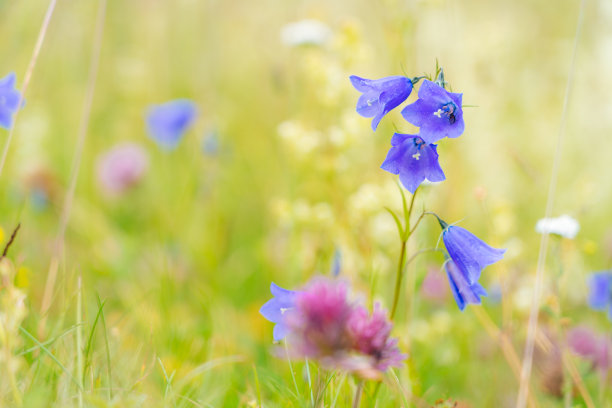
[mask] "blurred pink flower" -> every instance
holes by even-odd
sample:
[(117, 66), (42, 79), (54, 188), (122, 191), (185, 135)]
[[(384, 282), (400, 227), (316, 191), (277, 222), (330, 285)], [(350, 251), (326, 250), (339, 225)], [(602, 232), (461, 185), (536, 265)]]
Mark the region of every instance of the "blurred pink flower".
[(604, 335), (599, 335), (591, 329), (587, 327), (576, 327), (568, 331), (567, 336), (567, 341), (571, 350), (578, 355), (589, 361), (602, 373), (606, 373), (612, 365), (612, 346), (609, 339)]
[(420, 288), (422, 296), (426, 299), (436, 302), (444, 301), (448, 296), (449, 292), (448, 283), (446, 278), (443, 273), (440, 272), (438, 268), (429, 268)]
[(387, 317), (386, 311), (377, 304), (371, 316), (366, 308), (349, 300), (348, 286), (345, 282), (316, 277), (307, 287), (296, 293), (294, 307), (286, 316), (284, 322), (287, 328), (287, 336), (291, 354), (296, 357), (317, 359), (323, 367), (354, 372), (366, 378), (379, 378), (390, 366), (400, 366), (406, 356), (399, 351), (397, 339), (390, 337), (392, 324)]
[(366, 308), (362, 306), (355, 308), (348, 322), (348, 328), (353, 339), (353, 348), (371, 358), (371, 369), (382, 373), (392, 366), (399, 367), (406, 356), (400, 352), (397, 346), (398, 342), (396, 338), (390, 338), (392, 324), (388, 319), (386, 311), (378, 303), (374, 305), (374, 310), (370, 316)]
[(148, 167), (148, 158), (144, 149), (138, 145), (133, 143), (124, 143), (114, 147), (104, 154), (98, 159), (97, 172), (99, 180), (104, 189), (113, 194), (120, 194), (137, 184), (142, 178)]
[(346, 329), (347, 323), (353, 312), (353, 307), (348, 298), (348, 289), (346, 283), (339, 281), (334, 281), (322, 278), (317, 278), (295, 296), (295, 310), (287, 315), (286, 322), (291, 344), (297, 354), (304, 357), (313, 358), (331, 358), (333, 363), (333, 359), (350, 347), (351, 340)]

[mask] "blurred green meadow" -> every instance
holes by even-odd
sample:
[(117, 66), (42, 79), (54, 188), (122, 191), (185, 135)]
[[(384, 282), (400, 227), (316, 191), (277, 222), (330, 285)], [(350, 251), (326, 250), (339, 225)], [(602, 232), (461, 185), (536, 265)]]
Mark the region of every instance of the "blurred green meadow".
[[(439, 143), (439, 154), (447, 181), (419, 189), (414, 214), (426, 209), (463, 226), (492, 245), (507, 250), (504, 260), (484, 270), (482, 282), (491, 295), (460, 313), (450, 294), (440, 254), (423, 254), (408, 266), (393, 332), (409, 357), (404, 367), (387, 372), (377, 394), (373, 382), (366, 385), (361, 407), (432, 407), (439, 399), (457, 402), (457, 407), (514, 407), (520, 383), (509, 350), (522, 361), (540, 240), (534, 225), (544, 214), (558, 132), (565, 131), (552, 216), (568, 214), (580, 221), (581, 230), (574, 240), (551, 236), (530, 390), (537, 407), (583, 407), (587, 392), (597, 407), (612, 406), (609, 378), (602, 378), (585, 359), (563, 352), (577, 371), (583, 389), (572, 383), (570, 369), (551, 350), (564, 344), (563, 332), (583, 324), (602, 334), (610, 331), (606, 314), (587, 307), (588, 274), (612, 267), (611, 177), (612, 135), (612, 1), (586, 0), (565, 121), (561, 118), (581, 2), (577, 0), (294, 1), (192, 0), (108, 1), (95, 92), (74, 195), (61, 251), (56, 251), (85, 103), (99, 1), (57, 1), (20, 113), (0, 181), (0, 220), (2, 249), (18, 223), (22, 225), (9, 251), (0, 291), (0, 320), (17, 320), (12, 331), (3, 326), (0, 363), (0, 405), (34, 407), (349, 407), (358, 382), (351, 376), (280, 358), (272, 340), (272, 324), (259, 315), (259, 307), (270, 298), (269, 283), (297, 289), (316, 274), (330, 274), (335, 258), (340, 260), (340, 273), (370, 304), (377, 300), (390, 309), (400, 244), (395, 224), (385, 207), (401, 212), (402, 200), (397, 177), (380, 169), (394, 131), (416, 132), (395, 110), (374, 131), (354, 110), (358, 96), (347, 77), (433, 74), (438, 61), (453, 91), (464, 93), (466, 132), (459, 138)], [(43, 0), (0, 1), (0, 77), (14, 70), (20, 90), (48, 4)], [(100, 156), (122, 141), (140, 144), (148, 154), (148, 167), (141, 182), (119, 195), (109, 194), (100, 186), (97, 171)], [(198, 119), (173, 151), (162, 150), (147, 134), (144, 119), (149, 106), (180, 98), (192, 99), (198, 106)], [(316, 19), (330, 28), (322, 44), (293, 45), (282, 41), (283, 26), (304, 19)], [(436, 246), (440, 230), (433, 220), (425, 218), (409, 243), (409, 253)], [(428, 296), (421, 287), (429, 272), (446, 286), (435, 296)], [(55, 254), (59, 262), (47, 309), (44, 294)], [(0, 146), (7, 141), (8, 131), (0, 130)]]

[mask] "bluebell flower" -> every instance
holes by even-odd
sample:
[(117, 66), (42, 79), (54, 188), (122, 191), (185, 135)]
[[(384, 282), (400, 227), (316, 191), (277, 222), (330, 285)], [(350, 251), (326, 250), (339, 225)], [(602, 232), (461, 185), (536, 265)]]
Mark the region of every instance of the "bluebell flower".
[(418, 186), (426, 179), (432, 182), (436, 182), (445, 180), (445, 176), (438, 162), (437, 146), (433, 144), (427, 144), (423, 139), (416, 135), (395, 133), (391, 140), (391, 147), (384, 162), (382, 163), (381, 168), (393, 174), (399, 174), (400, 180), (404, 187), (414, 194)]
[(464, 275), (466, 280), (469, 285), (475, 284), (480, 277), (482, 269), (489, 265), (501, 260), (506, 250), (494, 248), (490, 246), (462, 227), (454, 226), (449, 226), (440, 220), (443, 230), (443, 240), (449, 255), (459, 269)]
[(7, 129), (11, 128), (13, 121), (13, 117), (19, 107), (19, 103), (21, 96), (20, 92), (14, 88), (16, 80), (15, 73), (11, 72), (5, 77), (0, 80), (0, 127)]
[(487, 296), (487, 293), (483, 286), (478, 283), (479, 282), (470, 283), (466, 274), (462, 269), (460, 269), (454, 261), (449, 259), (445, 264), (445, 267), (453, 296), (460, 310), (463, 311), (467, 304), (481, 304), (480, 296)]
[(164, 148), (171, 149), (175, 148), (177, 144), (194, 121), (197, 113), (196, 105), (192, 101), (185, 99), (179, 99), (149, 108), (146, 119), (147, 128), (150, 135), (154, 140)]
[(273, 337), (275, 341), (279, 341), (285, 337), (287, 333), (287, 327), (285, 321), (286, 313), (292, 310), (295, 306), (295, 297), (298, 292), (285, 289), (280, 287), (272, 282), (270, 290), (274, 297), (263, 305), (260, 310), (260, 313), (268, 320), (276, 324), (273, 330)]
[(380, 121), (386, 114), (406, 100), (411, 93), (413, 86), (412, 79), (404, 76), (392, 76), (374, 80), (366, 79), (351, 75), (350, 80), (353, 86), (364, 94), (358, 99), (356, 110), (358, 114), (366, 118), (373, 117), (371, 125), (375, 131)]
[(602, 271), (594, 274), (589, 278), (589, 295), (588, 302), (590, 307), (596, 310), (603, 310), (607, 309), (608, 313), (608, 317), (612, 320), (612, 271)]
[(419, 99), (402, 110), (402, 114), (405, 119), (413, 125), (420, 127), (419, 136), (428, 143), (433, 143), (445, 137), (454, 138), (459, 137), (464, 131), (464, 124), (462, 108), (462, 93), (450, 93), (437, 84), (428, 80), (424, 80), (420, 87), (418, 94)]

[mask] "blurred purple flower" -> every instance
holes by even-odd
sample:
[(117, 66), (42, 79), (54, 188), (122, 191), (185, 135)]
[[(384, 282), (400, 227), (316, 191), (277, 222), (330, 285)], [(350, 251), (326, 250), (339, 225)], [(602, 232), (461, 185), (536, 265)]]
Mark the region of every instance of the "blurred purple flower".
[(420, 289), (422, 296), (426, 299), (437, 302), (443, 301), (447, 297), (448, 293), (448, 285), (444, 277), (437, 268), (429, 268), (422, 283)]
[(393, 174), (399, 174), (400, 180), (403, 186), (413, 194), (421, 183), (425, 180), (433, 182), (437, 182), (445, 180), (445, 176), (438, 162), (437, 146), (433, 144), (429, 145), (417, 135), (395, 133), (391, 140), (391, 147), (381, 168)]
[(353, 347), (359, 352), (371, 358), (370, 366), (365, 369), (360, 369), (361, 373), (368, 377), (376, 377), (377, 372), (381, 373), (385, 371), (390, 367), (400, 367), (403, 361), (407, 356), (401, 353), (397, 346), (398, 340), (390, 337), (392, 327), (392, 323), (388, 319), (386, 311), (377, 302), (371, 316), (365, 307), (359, 306), (355, 308), (348, 322), (348, 327), (353, 339)]
[(467, 282), (472, 285), (480, 278), (481, 270), (487, 266), (501, 260), (506, 250), (494, 248), (490, 246), (462, 227), (454, 226), (449, 226), (442, 221), (443, 233), (443, 240), (450, 257), (463, 273)]
[(591, 275), (588, 282), (590, 290), (588, 301), (590, 307), (596, 310), (603, 310), (607, 309), (608, 313), (608, 317), (612, 320), (612, 271), (602, 271)]
[(602, 373), (607, 373), (612, 365), (611, 345), (609, 339), (604, 335), (601, 336), (597, 334), (590, 328), (582, 326), (583, 327), (576, 327), (568, 331), (567, 336), (567, 342), (571, 350), (578, 355), (589, 361)]
[(577, 327), (570, 329), (567, 333), (567, 342), (573, 352), (581, 356), (590, 358), (596, 356), (600, 347), (599, 342), (600, 342), (598, 336), (589, 328), (583, 326), (581, 327)]
[(295, 312), (288, 315), (286, 321), (290, 342), (297, 355), (302, 357), (322, 359), (329, 365), (336, 365), (339, 358), (343, 358), (346, 351), (350, 349), (351, 339), (346, 329), (348, 320), (351, 316), (354, 307), (348, 299), (348, 288), (344, 282), (330, 280), (323, 278), (317, 278), (295, 296)]
[(111, 193), (116, 194), (122, 193), (139, 182), (148, 168), (148, 159), (145, 150), (137, 144), (129, 143), (125, 143), (116, 146), (101, 156), (98, 160), (97, 171), (99, 180), (104, 188)]
[(287, 334), (287, 327), (285, 323), (287, 312), (290, 312), (295, 307), (295, 299), (297, 292), (282, 288), (272, 282), (270, 290), (274, 297), (263, 305), (260, 310), (260, 313), (268, 320), (274, 323), (276, 323), (273, 330), (273, 335), (274, 341), (281, 341)]
[(462, 108), (462, 93), (450, 93), (437, 84), (428, 80), (424, 80), (419, 89), (418, 95), (420, 99), (402, 109), (402, 115), (407, 121), (416, 126), (420, 127), (419, 136), (427, 143), (431, 144), (445, 137), (454, 138), (458, 137), (464, 132), (464, 124)]
[(12, 72), (0, 80), (0, 127), (7, 129), (11, 128), (13, 121), (13, 117), (19, 107), (19, 103), (21, 96), (20, 92), (15, 89), (16, 76), (14, 72)]
[(463, 311), (467, 304), (481, 304), (480, 296), (487, 296), (486, 290), (477, 282), (470, 283), (465, 272), (459, 268), (453, 260), (449, 259), (445, 264), (445, 267), (453, 296), (460, 310)]
[(271, 290), (275, 297), (264, 305), (260, 311), (267, 319), (277, 323), (275, 330), (275, 341), (286, 336), (289, 349), (289, 354), (297, 358), (314, 358), (324, 367), (352, 372), (366, 378), (379, 378), (388, 367), (400, 365), (406, 356), (399, 351), (397, 339), (390, 338), (392, 324), (388, 319), (385, 311), (377, 304), (371, 316), (367, 309), (349, 300), (348, 286), (345, 282), (317, 276), (302, 290), (294, 292), (280, 288), (273, 284)]
[(190, 100), (184, 99), (178, 99), (163, 104), (150, 107), (147, 114), (146, 121), (148, 131), (151, 137), (161, 146), (167, 149), (174, 149), (178, 143), (195, 119), (197, 112), (195, 103)]
[(367, 79), (352, 75), (350, 80), (355, 89), (363, 93), (357, 103), (356, 110), (358, 114), (366, 118), (373, 117), (371, 125), (375, 131), (380, 121), (386, 114), (405, 101), (411, 93), (413, 86), (412, 79), (404, 76), (392, 76), (374, 80)]

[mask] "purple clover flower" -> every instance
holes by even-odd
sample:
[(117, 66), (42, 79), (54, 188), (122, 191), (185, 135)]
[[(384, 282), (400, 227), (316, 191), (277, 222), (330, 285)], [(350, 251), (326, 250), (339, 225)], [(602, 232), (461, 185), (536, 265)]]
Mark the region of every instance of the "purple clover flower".
[(400, 367), (403, 361), (407, 356), (400, 351), (397, 345), (399, 340), (390, 337), (392, 327), (392, 323), (388, 319), (386, 311), (377, 302), (371, 315), (368, 313), (367, 309), (362, 306), (356, 307), (351, 316), (348, 322), (348, 326), (353, 338), (353, 347), (358, 351), (371, 358), (370, 365), (365, 370), (361, 369), (361, 373), (368, 377), (376, 377), (378, 373), (384, 372), (390, 367)]
[(295, 311), (287, 316), (286, 322), (289, 335), (290, 343), (296, 354), (303, 357), (320, 359), (326, 365), (332, 366), (341, 365), (339, 361), (345, 357), (345, 352), (350, 348), (351, 339), (346, 329), (347, 323), (352, 314), (354, 307), (348, 298), (348, 286), (343, 282), (330, 280), (322, 278), (317, 278), (295, 297)]
[(590, 307), (596, 310), (603, 310), (607, 309), (608, 313), (608, 318), (612, 320), (612, 271), (602, 271), (594, 274), (589, 278), (589, 295), (588, 302)]
[(389, 112), (405, 101), (411, 93), (413, 86), (412, 79), (404, 76), (392, 76), (374, 80), (367, 79), (352, 75), (350, 78), (352, 85), (359, 91), (363, 93), (357, 103), (356, 110), (358, 114), (366, 118), (373, 117), (371, 125), (375, 131), (381, 119)]
[(430, 144), (435, 142), (445, 137), (454, 138), (459, 137), (464, 131), (464, 124), (462, 106), (462, 94), (449, 92), (439, 85), (428, 80), (424, 80), (419, 89), (418, 93), (419, 99), (402, 110), (402, 115), (407, 121), (416, 126), (420, 127), (419, 135), (426, 142)]
[(450, 259), (445, 263), (445, 267), (453, 296), (460, 310), (463, 311), (467, 304), (481, 304), (480, 296), (487, 296), (487, 293), (483, 286), (476, 282), (470, 284), (465, 273), (465, 272), (461, 270), (453, 260)]
[(423, 139), (416, 135), (395, 133), (391, 140), (391, 147), (381, 168), (393, 174), (399, 174), (400, 180), (404, 187), (413, 194), (421, 183), (426, 179), (432, 182), (436, 182), (445, 180), (445, 176), (438, 162), (437, 146), (433, 144), (427, 144)]
[(379, 379), (382, 373), (391, 366), (399, 366), (406, 357), (399, 351), (397, 339), (389, 337), (393, 324), (388, 320), (386, 312), (377, 304), (371, 316), (364, 307), (350, 300), (348, 286), (345, 282), (321, 277), (316, 277), (303, 290), (294, 292), (286, 290), (272, 284), (271, 290), (275, 297), (264, 305), (260, 311), (268, 320), (277, 323), (274, 332), (274, 337), (277, 341), (286, 336), (289, 349), (289, 354), (297, 358), (314, 358), (324, 367), (354, 372), (363, 377)]
[(13, 116), (18, 111), (21, 95), (19, 91), (15, 89), (16, 76), (14, 72), (12, 72), (0, 80), (0, 127), (7, 129), (10, 129), (13, 123)]
[(272, 282), (270, 290), (274, 297), (263, 305), (260, 310), (260, 313), (268, 320), (274, 323), (273, 335), (274, 341), (281, 341), (287, 334), (287, 327), (285, 321), (286, 317), (286, 313), (292, 311), (295, 305), (295, 299), (297, 292), (282, 288)]
[(606, 374), (612, 365), (612, 346), (606, 335), (600, 336), (591, 329), (584, 326), (579, 326), (568, 331), (567, 336), (567, 342), (570, 348), (574, 353), (591, 362), (594, 368), (597, 368), (602, 374)]
[(112, 194), (120, 194), (137, 184), (142, 178), (148, 167), (148, 158), (144, 149), (139, 145), (132, 143), (125, 143), (116, 146), (101, 156), (98, 161), (97, 172), (99, 181), (106, 190)]
[(147, 128), (150, 135), (159, 145), (166, 149), (171, 149), (175, 148), (177, 144), (194, 121), (197, 113), (196, 105), (192, 101), (185, 99), (179, 99), (149, 108), (146, 119)]

